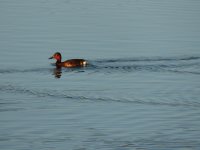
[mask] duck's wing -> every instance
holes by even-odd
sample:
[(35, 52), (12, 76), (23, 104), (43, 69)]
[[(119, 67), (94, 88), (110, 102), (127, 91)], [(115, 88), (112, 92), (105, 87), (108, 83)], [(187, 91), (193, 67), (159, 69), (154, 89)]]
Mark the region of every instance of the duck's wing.
[(77, 67), (86, 66), (87, 62), (86, 60), (82, 59), (69, 59), (71, 60), (67, 60), (63, 62), (62, 61), (62, 65), (65, 67)]

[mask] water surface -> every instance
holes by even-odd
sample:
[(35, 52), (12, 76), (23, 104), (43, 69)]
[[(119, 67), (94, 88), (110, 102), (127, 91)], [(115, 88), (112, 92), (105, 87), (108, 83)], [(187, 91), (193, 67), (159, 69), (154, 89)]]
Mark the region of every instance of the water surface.
[[(200, 2), (193, 0), (170, 0), (163, 2), (156, 0), (143, 1), (135, 0), (114, 1), (66, 0), (42, 0), (28, 1), (24, 0), (16, 1), (0, 0), (0, 42), (1, 48), (0, 75), (0, 147), (5, 150), (42, 149), (55, 149), (92, 150), (96, 149), (119, 150), (145, 149), (149, 150), (188, 149), (198, 149), (200, 145), (200, 103), (199, 99), (200, 95), (200, 53), (199, 49), (200, 45)], [(48, 58), (56, 51), (61, 51), (64, 59), (77, 58), (84, 58), (89, 61), (89, 65), (83, 68), (57, 69)]]

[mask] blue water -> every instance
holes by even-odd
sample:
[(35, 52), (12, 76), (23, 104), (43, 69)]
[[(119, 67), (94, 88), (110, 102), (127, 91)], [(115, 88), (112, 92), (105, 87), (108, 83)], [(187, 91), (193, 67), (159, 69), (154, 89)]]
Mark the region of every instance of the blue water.
[[(95, 0), (56, 0), (39, 0), (29, 1), (25, 0), (15, 1), (0, 0), (0, 51), (1, 57), (0, 64), (0, 149), (6, 150), (49, 149), (63, 150), (67, 149), (74, 150), (136, 150), (140, 149), (149, 150), (198, 150), (200, 146), (200, 43), (200, 1), (190, 0), (170, 0), (166, 1), (154, 0), (143, 1), (139, 0), (103, 0), (99, 1)], [(89, 61), (88, 67), (78, 68), (68, 68), (56, 69), (53, 60), (47, 60), (56, 51), (61, 52), (64, 60), (74, 58), (83, 58)]]

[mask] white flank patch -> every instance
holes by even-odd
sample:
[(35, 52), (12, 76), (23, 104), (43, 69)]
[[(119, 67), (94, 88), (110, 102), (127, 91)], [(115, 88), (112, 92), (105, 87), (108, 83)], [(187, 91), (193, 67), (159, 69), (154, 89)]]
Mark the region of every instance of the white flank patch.
[(87, 65), (87, 61), (83, 61), (83, 66), (86, 66)]

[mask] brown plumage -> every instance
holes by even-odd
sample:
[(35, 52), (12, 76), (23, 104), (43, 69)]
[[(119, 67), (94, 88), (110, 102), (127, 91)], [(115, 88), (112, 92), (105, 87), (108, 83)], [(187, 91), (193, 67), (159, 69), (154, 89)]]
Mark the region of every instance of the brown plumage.
[(57, 60), (56, 62), (56, 66), (60, 68), (63, 67), (71, 68), (72, 67), (83, 67), (87, 65), (87, 61), (83, 59), (73, 59), (67, 60), (63, 62), (61, 61), (62, 59), (62, 57), (60, 53), (58, 52), (56, 52), (53, 56), (48, 59), (53, 59), (53, 58)]

